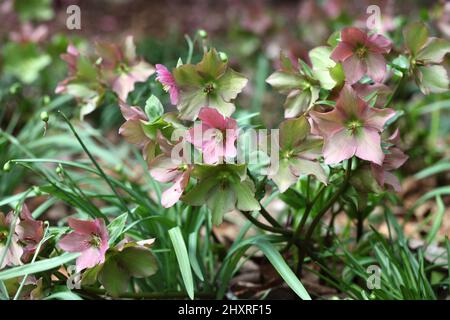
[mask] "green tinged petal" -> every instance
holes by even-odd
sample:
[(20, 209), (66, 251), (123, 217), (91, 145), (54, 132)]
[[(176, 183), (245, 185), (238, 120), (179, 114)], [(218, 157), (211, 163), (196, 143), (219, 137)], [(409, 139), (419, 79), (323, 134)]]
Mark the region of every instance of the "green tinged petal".
[(99, 282), (103, 285), (106, 290), (111, 296), (116, 297), (123, 293), (127, 291), (129, 284), (130, 277), (126, 271), (119, 265), (118, 261), (114, 255), (106, 260), (102, 269), (99, 274)]
[(246, 85), (248, 81), (243, 75), (235, 71), (230, 68), (228, 68), (226, 72), (216, 81), (217, 86), (217, 90), (220, 95), (222, 99), (228, 102), (236, 98), (237, 96), (242, 90)]
[(434, 93), (438, 93), (447, 92), (449, 88), (449, 81), (446, 69), (440, 65), (431, 65), (433, 66), (418, 67), (416, 73), (416, 79), (418, 83), (419, 87), (424, 94)]
[(304, 116), (298, 117), (300, 118), (290, 119), (286, 120), (281, 123), (279, 128), (280, 132), (279, 131), (280, 145), (283, 150), (292, 150), (300, 144), (304, 140), (305, 140), (310, 131), (310, 126), (308, 122)]
[(156, 273), (158, 269), (158, 265), (155, 257), (152, 252), (148, 249), (144, 247), (138, 246), (130, 246), (125, 248), (116, 256), (121, 266), (127, 271), (130, 276), (137, 278), (142, 278), (150, 276)]
[(416, 22), (411, 24), (410, 24), (404, 29), (403, 33), (406, 47), (408, 48), (411, 53), (415, 56), (418, 52), (425, 44), (428, 38), (429, 34), (427, 28), (424, 23), (420, 22)]
[(286, 93), (290, 91), (302, 88), (306, 82), (304, 78), (299, 74), (289, 72), (281, 71), (276, 71), (266, 79), (266, 82), (270, 84), (275, 89), (281, 93)]
[(231, 185), (234, 191), (237, 198), (237, 203), (236, 205), (237, 209), (244, 211), (253, 211), (261, 209), (259, 202), (255, 198), (254, 193), (255, 195), (255, 187), (252, 181), (248, 178), (240, 183), (236, 183)]
[(450, 52), (450, 41), (443, 39), (436, 38), (432, 38), (426, 46), (417, 54), (416, 59), (421, 61), (425, 64), (434, 63), (441, 63), (443, 60), (446, 54)]

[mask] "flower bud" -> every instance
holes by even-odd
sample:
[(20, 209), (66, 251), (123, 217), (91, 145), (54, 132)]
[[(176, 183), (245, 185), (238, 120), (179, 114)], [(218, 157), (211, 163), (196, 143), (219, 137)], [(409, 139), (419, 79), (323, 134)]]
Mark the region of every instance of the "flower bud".
[(11, 165), (11, 161), (8, 161), (4, 164), (3, 169), (6, 173), (7, 172), (11, 171), (12, 166)]
[(226, 63), (227, 61), (228, 63), (228, 58), (227, 54), (223, 52), (219, 52), (219, 57), (221, 60), (221, 61)]
[(41, 112), (40, 117), (41, 120), (45, 122), (48, 122), (49, 118), (49, 117), (48, 113), (44, 111), (45, 112)]
[(201, 30), (198, 30), (198, 34), (202, 39), (206, 39), (208, 37), (208, 33), (203, 29), (199, 29)]

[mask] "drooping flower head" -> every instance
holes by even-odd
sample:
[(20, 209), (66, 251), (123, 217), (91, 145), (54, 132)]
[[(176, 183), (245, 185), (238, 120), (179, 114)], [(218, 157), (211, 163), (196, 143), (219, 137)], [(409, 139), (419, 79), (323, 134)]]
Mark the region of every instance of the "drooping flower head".
[[(22, 264), (21, 257), (23, 253), (23, 250), (19, 243), (19, 238), (16, 233), (17, 222), (14, 216), (14, 212), (10, 211), (6, 216), (0, 211), (0, 260), (3, 259), (0, 265), (0, 270), (7, 266), (14, 266)], [(8, 247), (7, 246), (8, 236), (12, 237)], [(10, 235), (11, 230), (14, 234)]]
[(384, 125), (396, 113), (391, 109), (381, 109), (370, 107), (365, 101), (358, 97), (355, 91), (349, 86), (344, 86), (336, 103), (336, 107), (331, 112), (321, 113), (314, 111), (310, 112), (310, 116), (316, 125), (315, 127), (324, 139), (324, 144), (323, 151), (326, 164), (335, 164), (354, 156), (381, 165), (384, 159), (384, 155), (381, 145), (380, 133), (384, 130)]
[(69, 225), (74, 231), (62, 237), (58, 245), (64, 250), (68, 252), (80, 252), (81, 254), (76, 261), (76, 270), (79, 272), (87, 268), (91, 268), (105, 261), (105, 254), (109, 247), (108, 242), (109, 237), (105, 222), (101, 219), (97, 219), (90, 221), (86, 221), (70, 218), (67, 220)]
[(236, 120), (222, 115), (215, 109), (206, 107), (205, 107), (200, 110), (199, 117), (202, 123), (194, 125), (194, 127), (189, 130), (189, 134), (187, 136), (187, 140), (197, 148), (202, 151), (204, 162), (208, 164), (212, 164), (220, 162), (225, 158), (234, 158), (237, 152), (235, 145), (238, 135), (238, 128)]
[(206, 53), (201, 61), (197, 65), (189, 64), (184, 64), (174, 69), (173, 74), (176, 84), (179, 89), (179, 94), (178, 109), (180, 112), (180, 118), (184, 120), (195, 120), (197, 117), (202, 107), (207, 106), (217, 109), (223, 116), (230, 116), (236, 108), (232, 102), (242, 90), (245, 86), (248, 80), (241, 74), (233, 70), (228, 66), (228, 62), (222, 60), (215, 49), (211, 49)]
[(221, 164), (217, 165), (199, 164), (194, 167), (192, 174), (198, 181), (196, 185), (183, 197), (183, 201), (190, 205), (199, 206), (206, 204), (211, 211), (212, 215), (212, 221), (215, 225), (219, 225), (222, 221), (224, 214), (235, 209), (245, 211), (252, 211), (260, 209), (260, 204), (255, 198), (255, 187), (253, 182), (247, 175), (247, 169), (245, 165), (239, 164)]
[(111, 43), (97, 43), (97, 53), (102, 59), (100, 65), (106, 76), (107, 80), (111, 85), (113, 90), (121, 100), (126, 101), (129, 93), (134, 90), (135, 83), (146, 81), (155, 71), (154, 67), (146, 62), (138, 58), (136, 54), (136, 48), (132, 36), (128, 36), (123, 46), (119, 46)]
[(282, 68), (269, 76), (266, 80), (274, 89), (283, 94), (288, 94), (284, 104), (285, 112), (284, 114), (286, 118), (293, 118), (303, 113), (309, 109), (319, 97), (320, 85), (319, 80), (315, 79), (309, 67), (303, 63), (296, 65), (287, 57), (281, 54), (280, 57)]
[(400, 183), (398, 179), (391, 171), (398, 169), (400, 167), (407, 161), (408, 157), (401, 149), (396, 146), (399, 140), (399, 131), (398, 129), (388, 138), (387, 145), (384, 161), (383, 161), (382, 165), (372, 164), (371, 165), (372, 172), (374, 176), (380, 187), (384, 187), (386, 184), (392, 186), (395, 191), (399, 192), (401, 189)]
[(357, 28), (346, 28), (341, 31), (341, 40), (331, 54), (331, 58), (337, 62), (341, 62), (344, 70), (347, 83), (352, 84), (360, 80), (366, 73), (370, 78), (376, 82), (382, 82), (386, 73), (386, 62), (383, 55), (389, 52), (391, 48), (391, 41), (381, 35), (377, 34), (369, 35), (365, 32)]
[(181, 197), (189, 182), (192, 169), (192, 167), (185, 159), (186, 155), (181, 155), (181, 158), (186, 161), (181, 162), (171, 158), (172, 149), (177, 145), (173, 145), (162, 137), (162, 135), (158, 135), (158, 140), (163, 147), (164, 152), (153, 159), (153, 161), (149, 164), (151, 176), (156, 180), (163, 183), (167, 183), (171, 182), (172, 186), (165, 190), (162, 195), (161, 202), (162, 206), (166, 208), (173, 206)]
[(19, 237), (20, 242), (24, 245), (22, 259), (24, 262), (28, 262), (36, 250), (38, 245), (42, 239), (44, 235), (44, 224), (42, 221), (38, 221), (33, 218), (30, 211), (24, 203), (20, 217), (20, 221), (17, 227), (17, 233)]
[(285, 191), (292, 185), (297, 182), (298, 178), (302, 175), (313, 175), (319, 180), (326, 184), (327, 178), (323, 169), (316, 160), (319, 157), (323, 141), (320, 137), (315, 138), (309, 135), (310, 127), (307, 120), (303, 116), (295, 119), (289, 119), (282, 122), (280, 126), (279, 161), (279, 166), (278, 170), (269, 174), (269, 179), (273, 180), (281, 192)]
[(410, 71), (415, 76), (415, 80), (423, 94), (447, 92), (449, 88), (449, 79), (445, 67), (441, 65), (446, 54), (450, 52), (450, 41), (433, 37), (429, 37), (429, 33), (427, 27), (421, 22), (409, 24), (404, 30), (405, 43), (410, 55)]
[(179, 89), (176, 84), (175, 79), (168, 69), (163, 65), (161, 64), (156, 64), (156, 71), (157, 75), (156, 80), (160, 82), (163, 86), (165, 91), (168, 91), (170, 95), (170, 100), (172, 104), (173, 105), (177, 105), (179, 100)]

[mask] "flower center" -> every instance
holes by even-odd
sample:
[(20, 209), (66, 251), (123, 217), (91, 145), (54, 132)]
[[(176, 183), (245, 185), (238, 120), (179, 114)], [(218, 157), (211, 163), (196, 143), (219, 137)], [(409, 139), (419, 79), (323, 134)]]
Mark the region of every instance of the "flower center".
[(361, 58), (365, 58), (367, 56), (367, 52), (368, 52), (367, 48), (363, 46), (361, 46), (357, 48), (355, 52), (356, 56), (361, 59)]
[(214, 91), (215, 87), (214, 84), (210, 83), (209, 83), (205, 85), (204, 90), (203, 88), (204, 93), (209, 94), (210, 94)]
[(187, 170), (188, 169), (188, 165), (187, 164), (183, 164), (179, 166), (178, 165), (178, 169), (179, 171), (183, 171), (183, 172)]
[(293, 151), (289, 150), (285, 151), (284, 150), (281, 154), (281, 158), (283, 159), (287, 159), (291, 158), (292, 154), (293, 156)]
[(359, 128), (363, 125), (361, 121), (357, 120), (353, 120), (347, 123), (347, 129), (353, 133)]
[(96, 234), (92, 234), (91, 237), (91, 239), (89, 243), (90, 245), (96, 248), (98, 248), (100, 247), (102, 243), (102, 239)]

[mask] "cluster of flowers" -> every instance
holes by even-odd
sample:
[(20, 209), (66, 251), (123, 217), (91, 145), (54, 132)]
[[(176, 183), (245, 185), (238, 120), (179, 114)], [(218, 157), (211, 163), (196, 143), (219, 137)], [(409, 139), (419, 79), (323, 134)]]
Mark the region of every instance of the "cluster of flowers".
[[(180, 200), (195, 207), (205, 205), (211, 210), (213, 223), (220, 224), (224, 214), (233, 210), (250, 211), (260, 210), (260, 205), (255, 195), (255, 184), (245, 164), (236, 164), (231, 161), (238, 152), (236, 145), (240, 129), (236, 120), (231, 117), (235, 110), (234, 100), (247, 84), (247, 79), (241, 74), (231, 69), (226, 58), (213, 49), (206, 52), (198, 64), (183, 64), (180, 59), (177, 66), (171, 70), (162, 65), (151, 66), (135, 57), (133, 42), (128, 38), (124, 48), (106, 44), (98, 49), (102, 58), (93, 69), (73, 46), (69, 46), (67, 55), (63, 57), (69, 64), (70, 77), (59, 85), (57, 92), (95, 91), (99, 83), (99, 73), (107, 75), (111, 87), (118, 95), (120, 109), (125, 120), (119, 132), (127, 141), (141, 147), (153, 179), (172, 185), (162, 194), (162, 206), (171, 207)], [(386, 127), (395, 119), (395, 111), (387, 107), (391, 99), (385, 99), (391, 92), (385, 84), (391, 76), (385, 58), (391, 49), (392, 43), (384, 36), (368, 33), (356, 28), (345, 28), (340, 34), (340, 38), (330, 42), (330, 46), (317, 47), (309, 52), (311, 64), (281, 56), (281, 69), (272, 74), (267, 80), (270, 85), (287, 96), (285, 104), (285, 119), (279, 126), (278, 150), (280, 162), (277, 170), (267, 174), (282, 193), (295, 184), (301, 175), (312, 175), (325, 184), (330, 180), (324, 168), (328, 165), (334, 166), (354, 157), (361, 159), (357, 171), (364, 176), (364, 180), (373, 180), (380, 190), (388, 185), (399, 191), (400, 183), (392, 171), (402, 166), (408, 157), (398, 147), (399, 131), (395, 130), (393, 134), (385, 136)], [(414, 24), (405, 30), (404, 36), (409, 59), (404, 64), (404, 74), (414, 75), (421, 90), (425, 93), (441, 91), (443, 86), (448, 87), (447, 75), (440, 64), (450, 47), (448, 41), (428, 37), (426, 27), (421, 24)], [(84, 221), (69, 219), (69, 225), (76, 231), (62, 238), (59, 246), (66, 251), (83, 252), (77, 262), (78, 271), (100, 265), (105, 274), (99, 278), (106, 278), (113, 268), (107, 262), (116, 263), (121, 249), (111, 248), (107, 230), (102, 220)], [(164, 108), (156, 97), (150, 96), (144, 109), (126, 104), (127, 96), (136, 81), (145, 81), (155, 70), (159, 81), (170, 95), (170, 100), (179, 112), (164, 112)], [(203, 162), (193, 162), (182, 152), (176, 160), (172, 157), (174, 148), (186, 143), (203, 157)], [(183, 136), (173, 136), (179, 128), (187, 133)], [(112, 251), (111, 258), (105, 260), (105, 253)], [(432, 72), (437, 72), (440, 79), (436, 81)], [(82, 84), (83, 90), (76, 89)], [(208, 133), (199, 135), (195, 132)]]

